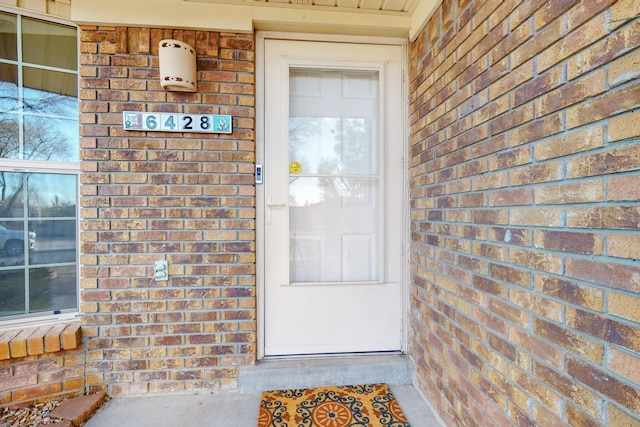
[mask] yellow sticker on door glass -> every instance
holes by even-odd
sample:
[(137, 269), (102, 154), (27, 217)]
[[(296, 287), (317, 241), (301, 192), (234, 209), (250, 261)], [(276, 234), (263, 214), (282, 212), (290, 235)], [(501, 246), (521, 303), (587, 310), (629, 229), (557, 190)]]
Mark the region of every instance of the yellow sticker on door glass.
[(301, 163), (297, 162), (293, 161), (295, 162), (291, 162), (290, 165), (289, 170), (290, 168), (290, 173), (294, 174), (298, 174), (302, 171), (302, 167)]

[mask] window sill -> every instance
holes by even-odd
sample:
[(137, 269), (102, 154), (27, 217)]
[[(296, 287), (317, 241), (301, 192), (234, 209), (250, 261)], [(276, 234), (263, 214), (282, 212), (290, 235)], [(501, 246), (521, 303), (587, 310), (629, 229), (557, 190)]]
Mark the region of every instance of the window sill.
[(71, 322), (58, 323), (41, 326), (34, 326), (0, 332), (0, 360), (5, 360), (61, 351), (75, 349), (80, 346), (81, 332), (81, 322), (76, 320)]

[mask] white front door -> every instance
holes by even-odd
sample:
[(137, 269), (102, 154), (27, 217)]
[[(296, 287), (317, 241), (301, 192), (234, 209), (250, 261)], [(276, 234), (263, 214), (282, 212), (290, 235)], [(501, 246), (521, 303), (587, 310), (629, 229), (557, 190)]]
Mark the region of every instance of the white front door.
[(274, 40), (266, 39), (264, 50), (265, 92), (264, 203), (264, 356), (393, 351), (401, 350), (403, 313), (402, 283), (403, 239), (403, 155), (404, 151), (402, 61), (402, 46)]

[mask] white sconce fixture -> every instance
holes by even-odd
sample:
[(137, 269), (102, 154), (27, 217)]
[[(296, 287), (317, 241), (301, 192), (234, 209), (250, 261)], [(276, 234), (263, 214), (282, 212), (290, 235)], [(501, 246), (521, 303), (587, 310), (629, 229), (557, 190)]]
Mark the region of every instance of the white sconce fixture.
[(161, 86), (168, 91), (196, 92), (197, 88), (196, 57), (196, 52), (191, 46), (181, 41), (169, 39), (159, 41), (159, 62)]

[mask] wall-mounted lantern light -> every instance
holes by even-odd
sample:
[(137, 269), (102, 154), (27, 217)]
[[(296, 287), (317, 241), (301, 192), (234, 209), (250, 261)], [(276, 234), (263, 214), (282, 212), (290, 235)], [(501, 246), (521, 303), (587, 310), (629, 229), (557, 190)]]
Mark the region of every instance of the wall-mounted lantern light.
[(197, 88), (196, 57), (196, 51), (189, 45), (181, 41), (169, 39), (159, 41), (159, 62), (161, 86), (168, 91), (196, 92)]

